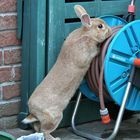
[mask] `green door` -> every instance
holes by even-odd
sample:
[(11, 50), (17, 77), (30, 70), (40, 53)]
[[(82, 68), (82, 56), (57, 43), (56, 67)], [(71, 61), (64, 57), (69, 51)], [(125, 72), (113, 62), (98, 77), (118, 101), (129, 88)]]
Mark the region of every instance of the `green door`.
[(19, 121), (20, 121), (28, 115), (28, 107), (27, 103), (29, 98), (31, 94), (35, 88), (42, 80), (45, 76), (45, 67), (46, 55), (45, 50), (46, 44), (45, 46), (46, 40), (46, 0), (40, 0), (42, 1), (34, 0), (19, 0), (17, 1), (18, 9), (18, 30), (17, 37), (21, 39), (22, 39), (22, 83), (21, 87), (22, 91), (21, 98), (21, 111), (19, 115)]

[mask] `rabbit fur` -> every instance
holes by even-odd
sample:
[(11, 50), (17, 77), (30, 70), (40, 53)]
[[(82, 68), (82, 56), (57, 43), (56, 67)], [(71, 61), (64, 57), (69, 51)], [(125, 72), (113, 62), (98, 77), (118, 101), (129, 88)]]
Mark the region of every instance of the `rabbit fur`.
[[(90, 19), (87, 13), (79, 16), (82, 22), (83, 26), (75, 30), (71, 33), (69, 35), (66, 39), (62, 47), (59, 55), (56, 62), (50, 71), (41, 83), (37, 87), (29, 99), (28, 106), (29, 106), (30, 118), (35, 118), (39, 121), (34, 123), (34, 127), (36, 131), (40, 131), (44, 132), (46, 140), (57, 140), (60, 138), (55, 138), (50, 134), (57, 128), (61, 121), (63, 117), (63, 112), (66, 107), (73, 96), (75, 92), (78, 88), (88, 69), (93, 58), (99, 53), (99, 49), (98, 44), (102, 42), (111, 35), (112, 32), (110, 27), (101, 19), (97, 18)], [(78, 14), (78, 8), (85, 9), (79, 5), (76, 7), (75, 5), (75, 10)], [(99, 25), (104, 26), (100, 29)]]

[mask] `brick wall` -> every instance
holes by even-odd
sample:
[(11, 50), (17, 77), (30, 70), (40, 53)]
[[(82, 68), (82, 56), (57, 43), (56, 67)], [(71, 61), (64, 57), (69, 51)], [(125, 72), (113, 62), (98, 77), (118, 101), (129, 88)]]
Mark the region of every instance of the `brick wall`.
[(17, 115), (19, 111), (20, 107), (20, 86), (21, 72), (20, 74), (21, 66), (21, 50), (20, 43), (21, 42), (16, 39), (16, 27), (17, 29), (16, 21), (17, 17), (16, 6), (16, 0), (0, 0), (0, 130), (2, 129), (14, 127), (17, 125)]

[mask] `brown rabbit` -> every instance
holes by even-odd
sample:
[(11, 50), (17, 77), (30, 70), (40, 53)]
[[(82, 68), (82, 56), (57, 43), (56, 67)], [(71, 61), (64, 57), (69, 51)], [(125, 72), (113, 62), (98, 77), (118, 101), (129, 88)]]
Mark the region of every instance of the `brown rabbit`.
[(111, 35), (112, 32), (110, 27), (102, 20), (98, 18), (90, 19), (89, 15), (86, 12), (84, 8), (77, 4), (74, 8), (77, 15), (81, 20), (83, 26), (76, 30), (75, 30), (69, 35), (64, 43), (59, 55), (55, 64), (48, 74), (38, 87), (34, 91), (29, 100), (29, 110), (31, 114), (23, 120), (23, 123), (33, 123), (34, 121), (34, 126), (35, 130), (44, 132), (46, 140), (55, 140), (60, 138), (54, 138), (49, 134), (54, 131), (58, 126), (63, 117), (63, 112), (72, 97), (79, 86), (79, 85), (86, 73), (88, 69), (93, 58), (97, 55), (99, 51), (98, 44), (102, 42)]

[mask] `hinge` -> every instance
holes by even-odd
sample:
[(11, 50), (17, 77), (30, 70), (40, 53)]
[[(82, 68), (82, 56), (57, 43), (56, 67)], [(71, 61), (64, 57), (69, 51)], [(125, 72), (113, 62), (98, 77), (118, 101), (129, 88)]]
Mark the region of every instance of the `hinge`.
[(22, 39), (22, 34), (23, 20), (23, 12), (24, 0), (18, 0), (17, 3), (17, 37), (18, 39)]

